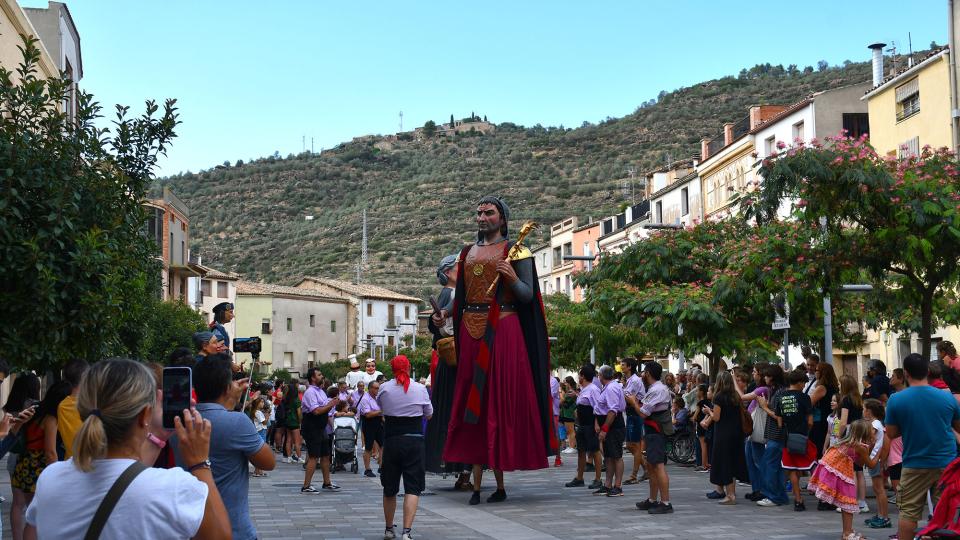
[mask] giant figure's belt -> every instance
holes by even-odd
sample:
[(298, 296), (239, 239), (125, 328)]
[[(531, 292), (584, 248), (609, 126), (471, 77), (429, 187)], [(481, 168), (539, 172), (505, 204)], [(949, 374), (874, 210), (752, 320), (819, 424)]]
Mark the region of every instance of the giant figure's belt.
[[(489, 304), (469, 303), (465, 305), (464, 310), (470, 312), (488, 312), (490, 308)], [(500, 306), (500, 312), (509, 312), (516, 311), (516, 305), (512, 303), (501, 303)]]

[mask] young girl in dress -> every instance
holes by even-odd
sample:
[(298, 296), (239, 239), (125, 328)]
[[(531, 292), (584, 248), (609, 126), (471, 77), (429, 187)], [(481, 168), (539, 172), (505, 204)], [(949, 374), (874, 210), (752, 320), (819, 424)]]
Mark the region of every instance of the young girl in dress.
[(853, 530), (853, 514), (859, 512), (854, 471), (854, 464), (875, 468), (879, 457), (870, 458), (870, 451), (875, 442), (875, 432), (870, 422), (865, 420), (857, 420), (850, 425), (845, 436), (840, 439), (838, 444), (828, 449), (811, 477), (809, 485), (819, 500), (836, 506), (841, 510), (842, 520), (842, 540), (863, 540), (862, 536)]
[[(263, 441), (266, 442), (267, 424), (267, 419), (269, 415), (270, 407), (268, 401), (264, 396), (260, 396), (253, 401), (252, 408), (252, 418), (255, 428)], [(256, 467), (253, 474), (254, 477), (264, 477), (269, 475), (267, 473)]]

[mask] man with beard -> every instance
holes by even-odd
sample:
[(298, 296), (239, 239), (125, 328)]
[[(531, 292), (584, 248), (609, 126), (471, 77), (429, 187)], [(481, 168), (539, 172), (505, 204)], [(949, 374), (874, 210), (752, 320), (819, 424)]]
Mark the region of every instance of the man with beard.
[[(476, 206), (478, 237), (476, 243), (465, 247), (458, 258), (458, 276), (453, 313), (455, 338), (458, 363), (453, 405), (443, 457), (446, 462), (473, 463), (474, 487), (470, 505), (479, 504), (483, 465), (494, 470), (498, 489), (486, 500), (491, 503), (505, 501), (506, 495), (503, 480), (503, 471), (542, 469), (548, 466), (548, 456), (556, 454), (558, 443), (553, 419), (549, 380), (549, 360), (546, 327), (533, 259), (526, 248), (513, 260), (506, 260), (512, 244), (508, 237), (509, 208), (500, 197), (486, 196)], [(498, 278), (492, 298), (486, 292)], [(442, 316), (433, 321), (439, 326), (445, 324), (446, 318)]]
[[(457, 373), (457, 365), (451, 366), (438, 358), (437, 340), (454, 335), (451, 315), (453, 311), (455, 289), (457, 282), (457, 255), (448, 255), (440, 261), (436, 274), (439, 283), (443, 288), (439, 294), (436, 304), (441, 310), (433, 315), (427, 326), (433, 335), (433, 350), (431, 372), (431, 399), (434, 412), (427, 426), (426, 437), (426, 471), (438, 474), (457, 474), (458, 478), (454, 486), (455, 490), (472, 490), (473, 486), (469, 481), (469, 467), (461, 463), (444, 462), (442, 457), (452, 406)], [(435, 320), (446, 319), (446, 326), (437, 326)]]

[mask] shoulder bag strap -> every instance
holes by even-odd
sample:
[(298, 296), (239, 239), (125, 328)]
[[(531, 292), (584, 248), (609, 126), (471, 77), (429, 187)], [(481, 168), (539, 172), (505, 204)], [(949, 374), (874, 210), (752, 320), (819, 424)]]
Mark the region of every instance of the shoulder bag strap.
[(97, 509), (92, 521), (84, 537), (84, 540), (98, 540), (114, 508), (123, 494), (135, 478), (148, 467), (136, 460), (118, 477), (109, 490)]

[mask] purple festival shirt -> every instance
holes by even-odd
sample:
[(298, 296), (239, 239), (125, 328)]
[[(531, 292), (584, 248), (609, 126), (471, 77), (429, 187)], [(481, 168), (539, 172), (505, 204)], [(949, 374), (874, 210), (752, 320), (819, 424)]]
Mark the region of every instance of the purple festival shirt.
[[(367, 413), (375, 411), (380, 411), (381, 409), (377, 399), (367, 395), (359, 404), (357, 407), (357, 416), (362, 417), (366, 415)], [(379, 392), (378, 395), (379, 398)]]
[(325, 406), (329, 401), (322, 389), (311, 384), (304, 393), (301, 404), (302, 412), (305, 414), (310, 414), (311, 412), (319, 407)]
[(634, 374), (627, 379), (627, 381), (623, 391), (627, 394), (633, 395), (638, 401), (642, 401), (646, 392), (641, 378), (638, 375)]
[(595, 408), (595, 414), (602, 416), (606, 415), (610, 412), (621, 413), (625, 410), (626, 404), (623, 389), (620, 383), (615, 380), (611, 380), (603, 388), (597, 400), (597, 405)]
[(598, 399), (600, 390), (595, 384), (588, 384), (582, 388), (577, 398), (576, 403), (578, 405), (588, 405), (595, 410), (596, 410), (598, 403)]
[(385, 416), (404, 417), (415, 417), (419, 416), (430, 417), (433, 413), (433, 409), (429, 394), (425, 386), (414, 381), (410, 381), (408, 389), (405, 393), (402, 386), (397, 384), (396, 379), (392, 379), (381, 385), (376, 399)]
[(553, 407), (553, 413), (554, 417), (559, 416), (560, 406), (560, 384), (555, 377), (550, 377), (550, 387), (552, 399)]
[(647, 390), (646, 394), (640, 409), (643, 416), (649, 416), (655, 412), (669, 410), (671, 399), (670, 390), (660, 381), (655, 381)]

